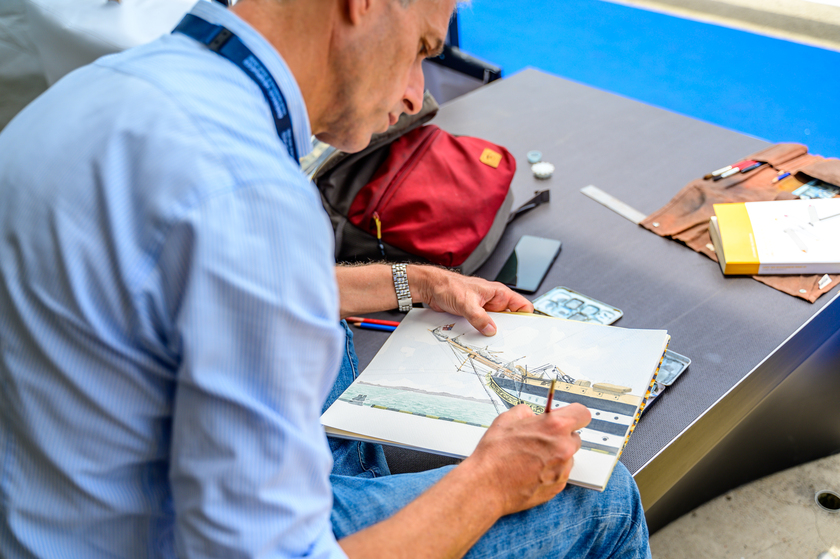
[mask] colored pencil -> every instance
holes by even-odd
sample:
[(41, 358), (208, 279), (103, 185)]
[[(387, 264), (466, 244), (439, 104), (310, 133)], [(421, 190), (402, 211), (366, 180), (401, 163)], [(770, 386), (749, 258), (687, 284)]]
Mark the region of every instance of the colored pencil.
[(393, 326), (395, 327), (399, 325), (399, 322), (395, 321), (366, 318), (352, 316), (346, 318), (348, 323), (363, 323), (384, 325), (389, 326)]
[(392, 332), (396, 330), (396, 326), (387, 325), (379, 324), (364, 322), (352, 323), (358, 328), (374, 330)]

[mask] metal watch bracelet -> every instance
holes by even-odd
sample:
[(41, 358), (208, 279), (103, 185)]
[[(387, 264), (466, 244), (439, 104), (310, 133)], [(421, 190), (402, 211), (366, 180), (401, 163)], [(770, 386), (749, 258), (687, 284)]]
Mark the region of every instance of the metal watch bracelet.
[(399, 311), (404, 312), (410, 311), (412, 307), (412, 300), (406, 273), (406, 264), (392, 264), (392, 273)]

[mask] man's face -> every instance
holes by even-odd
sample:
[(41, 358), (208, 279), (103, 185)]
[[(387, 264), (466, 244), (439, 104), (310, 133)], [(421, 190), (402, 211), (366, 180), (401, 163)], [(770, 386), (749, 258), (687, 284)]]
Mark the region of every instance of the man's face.
[(373, 8), (333, 59), (331, 69), (339, 79), (334, 98), (334, 104), (325, 120), (324, 132), (318, 134), (318, 138), (344, 151), (353, 152), (363, 149), (367, 146), (373, 133), (382, 132), (397, 120), (402, 112), (417, 113), (422, 106), (424, 83), (421, 63), (424, 58), (437, 55), (442, 48), (455, 0), (415, 0), (406, 8), (397, 0), (371, 0)]

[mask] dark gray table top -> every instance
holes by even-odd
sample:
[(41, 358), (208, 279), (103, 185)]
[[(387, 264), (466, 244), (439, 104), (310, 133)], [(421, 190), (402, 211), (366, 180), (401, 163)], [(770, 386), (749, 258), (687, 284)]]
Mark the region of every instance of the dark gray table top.
[[(454, 134), (478, 136), (505, 146), (516, 156), (518, 168), (512, 185), (515, 195), (514, 207), (528, 199), (535, 190), (551, 189), (551, 202), (526, 214), (508, 227), (494, 254), (476, 274), (492, 280), (521, 234), (531, 234), (563, 240), (562, 252), (535, 296), (561, 284), (624, 310), (624, 316), (614, 325), (635, 328), (665, 328), (672, 337), (670, 348), (693, 359), (690, 368), (643, 417), (620, 460), (635, 474), (837, 294), (837, 288), (812, 304), (777, 291), (749, 278), (724, 277), (716, 263), (676, 242), (658, 237), (581, 194), (580, 188), (592, 184), (648, 215), (662, 206), (689, 181), (769, 145), (764, 141), (537, 71), (527, 70), (504, 80), (500, 80), (444, 105), (432, 123)], [(535, 149), (557, 168), (553, 176), (544, 182), (533, 178), (525, 153)], [(356, 338), (362, 368), (370, 360), (387, 335), (365, 331)]]

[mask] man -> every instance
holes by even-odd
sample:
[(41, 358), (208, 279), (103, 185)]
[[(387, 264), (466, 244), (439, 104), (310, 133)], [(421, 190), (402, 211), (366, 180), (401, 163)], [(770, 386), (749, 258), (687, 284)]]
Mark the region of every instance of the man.
[[(146, 46), (102, 59), (67, 76), (16, 117), (0, 135), (0, 377), (1, 389), (0, 551), (4, 557), (416, 557), (584, 555), (632, 557), (648, 555), (646, 528), (632, 478), (619, 467), (606, 493), (564, 487), (588, 412), (578, 405), (541, 417), (520, 406), (497, 418), (473, 455), (457, 467), (404, 476), (377, 476), (377, 469), (351, 466), (348, 458), (379, 460), (376, 448), (332, 441), (336, 468), (317, 418), (343, 359), (338, 386), (352, 376), (355, 362), (338, 317), (397, 306), (389, 266), (333, 268), (331, 232), (316, 192), (295, 166), (313, 134), (344, 150), (358, 150), (406, 111), (420, 110), (423, 86), (420, 62), (441, 47), (454, 0), (242, 0), (232, 11), (201, 1), (173, 34)], [(496, 331), (486, 310), (529, 310), (531, 305), (502, 286), (428, 267), (408, 266), (407, 274), (413, 300), (465, 316), (485, 335)]]

